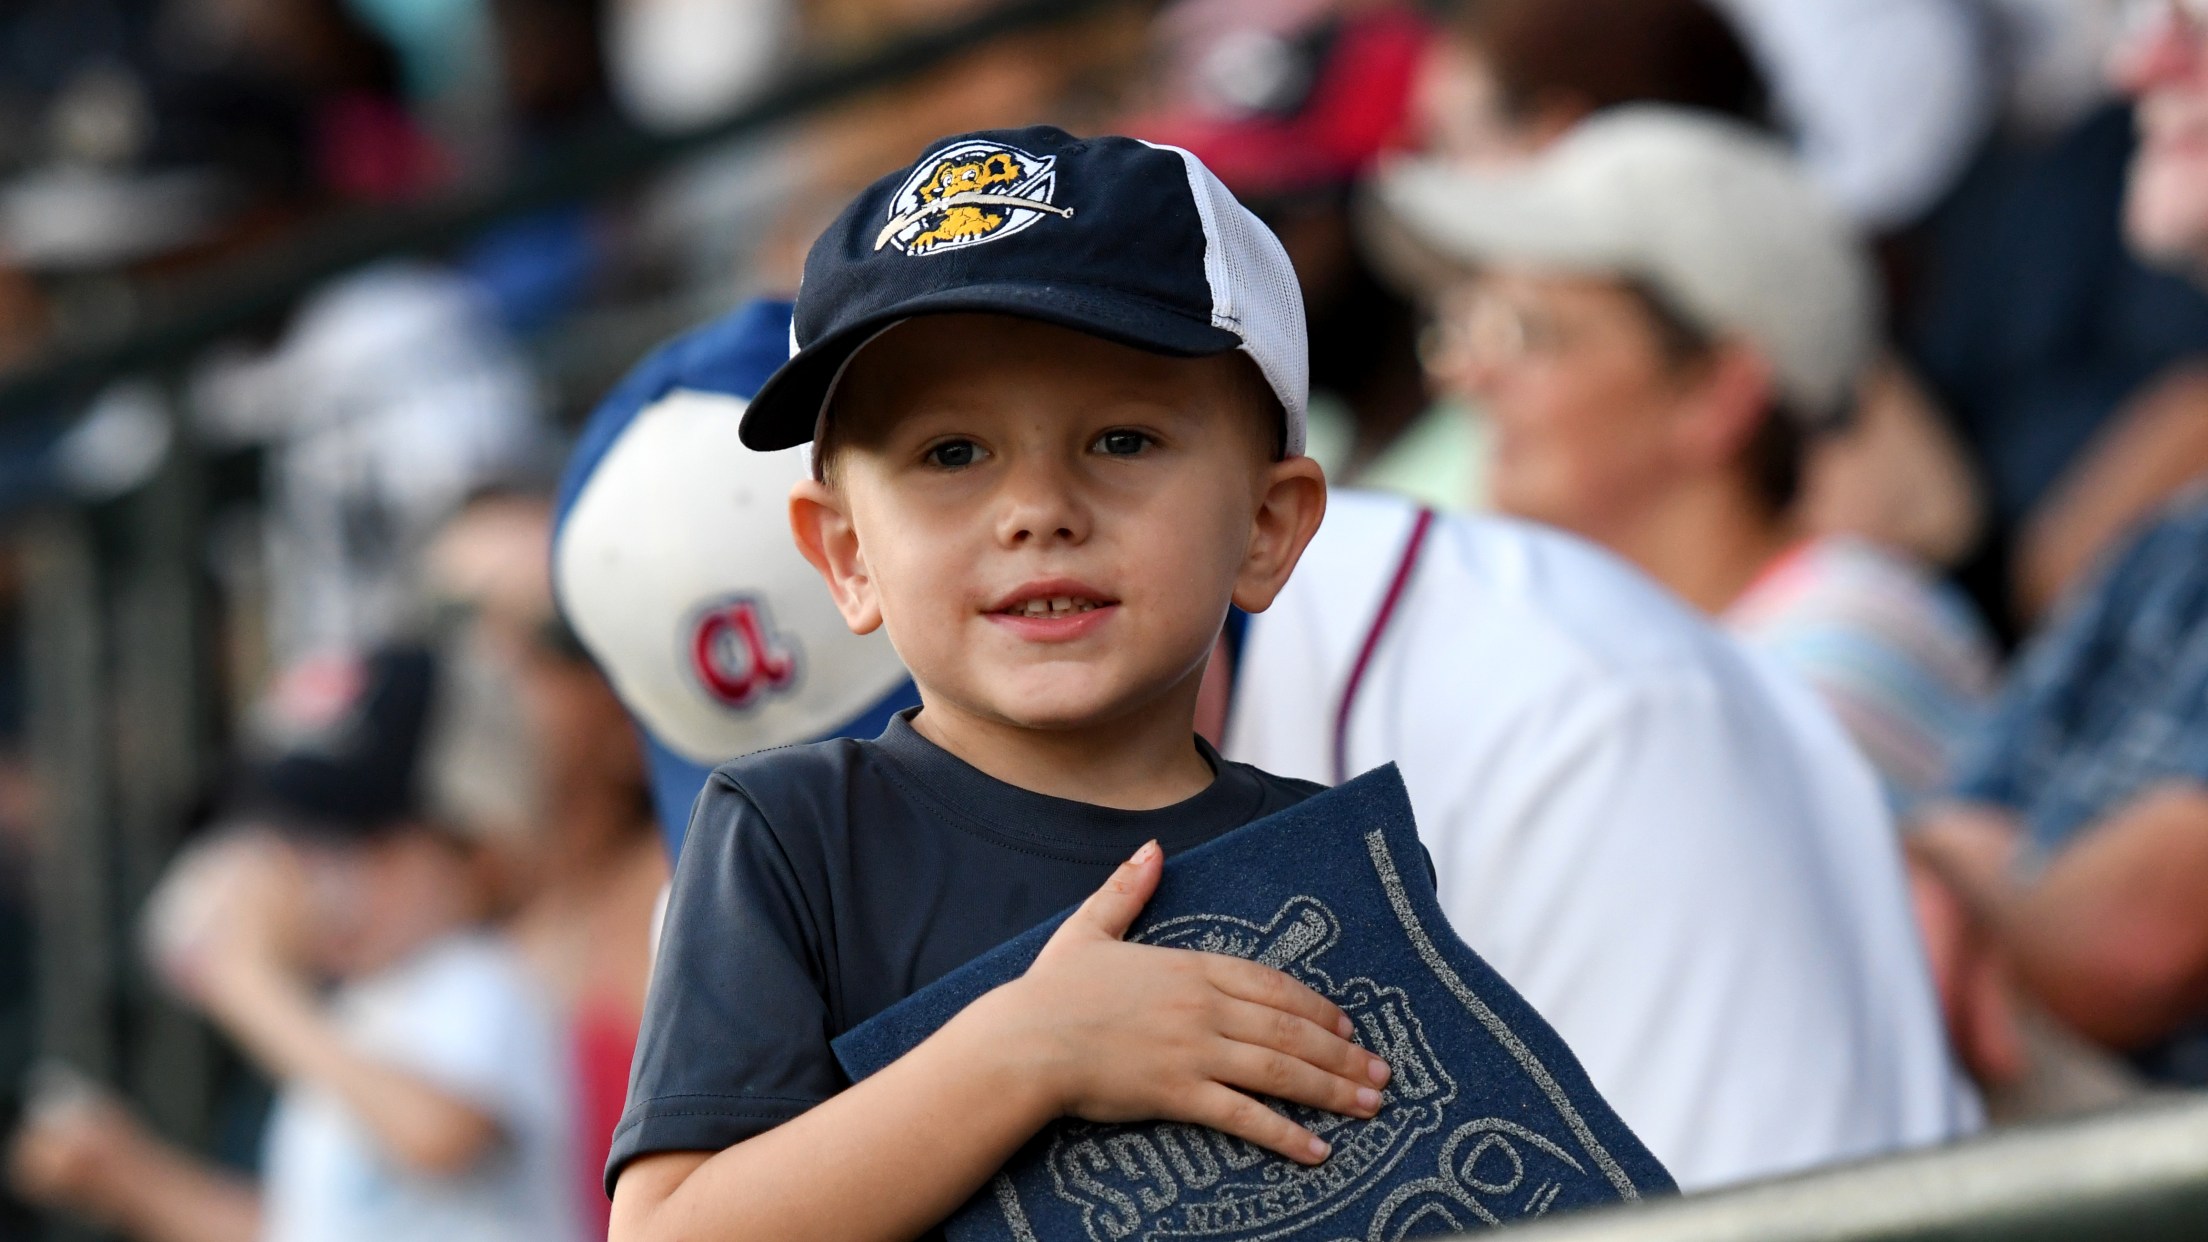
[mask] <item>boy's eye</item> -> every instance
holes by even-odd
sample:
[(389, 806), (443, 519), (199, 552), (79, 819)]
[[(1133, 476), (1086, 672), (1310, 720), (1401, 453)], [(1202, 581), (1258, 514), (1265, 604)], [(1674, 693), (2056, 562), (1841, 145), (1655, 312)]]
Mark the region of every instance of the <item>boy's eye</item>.
[(1105, 432), (1095, 443), (1094, 449), (1107, 455), (1137, 455), (1152, 443), (1152, 438), (1146, 434), (1138, 431), (1122, 429)]
[(948, 440), (930, 447), (924, 455), (924, 460), (931, 466), (948, 469), (956, 469), (970, 466), (981, 460), (984, 454), (980, 446), (969, 440)]

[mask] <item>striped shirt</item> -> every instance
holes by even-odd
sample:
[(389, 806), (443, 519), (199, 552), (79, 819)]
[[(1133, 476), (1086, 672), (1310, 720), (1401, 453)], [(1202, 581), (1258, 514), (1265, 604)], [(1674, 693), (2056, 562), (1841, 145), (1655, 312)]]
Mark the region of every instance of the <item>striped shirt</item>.
[(1725, 613), (1724, 622), (1739, 638), (1804, 678), (1819, 693), (1878, 772), (1898, 815), (1943, 785), (1959, 746), (1976, 726), (1995, 682), (1996, 656), (1987, 632), (1963, 598), (1904, 557), (1856, 537), (1828, 536), (1804, 542), (1774, 562)]

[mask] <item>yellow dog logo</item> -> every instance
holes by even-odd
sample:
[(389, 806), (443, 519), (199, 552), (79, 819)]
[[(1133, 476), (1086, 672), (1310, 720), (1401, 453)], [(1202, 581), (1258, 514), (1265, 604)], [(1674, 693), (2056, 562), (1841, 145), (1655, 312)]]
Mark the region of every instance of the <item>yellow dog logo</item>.
[(1055, 157), (1039, 157), (999, 143), (975, 140), (948, 147), (919, 165), (891, 199), (889, 220), (876, 238), (875, 250), (892, 244), (910, 257), (994, 241), (1025, 229), (1047, 214), (1070, 219), (1073, 209), (1054, 205)]

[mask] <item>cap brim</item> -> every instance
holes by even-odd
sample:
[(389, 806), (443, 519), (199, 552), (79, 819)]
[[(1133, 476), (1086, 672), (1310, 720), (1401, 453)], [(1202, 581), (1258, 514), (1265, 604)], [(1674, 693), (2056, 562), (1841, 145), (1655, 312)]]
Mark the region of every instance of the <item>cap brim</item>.
[(1363, 223), (1364, 240), (1381, 272), (1409, 293), (1428, 295), (1478, 268), (1503, 264), (1540, 266), (1592, 273), (1623, 272), (1633, 266), (1628, 240), (1620, 236), (1609, 215), (1592, 210), (1582, 196), (1568, 193), (1532, 169), (1500, 173), (1476, 173), (1420, 160), (1392, 164), (1378, 177)]
[(981, 313), (1014, 316), (1056, 325), (1150, 352), (1191, 358), (1230, 352), (1243, 343), (1234, 333), (1139, 297), (1110, 290), (1061, 285), (993, 284), (963, 286), (910, 299), (855, 322), (797, 352), (767, 381), (747, 408), (738, 430), (743, 445), (756, 451), (777, 451), (812, 441), (822, 406), (839, 371), (852, 354), (888, 326), (907, 318), (930, 314)]

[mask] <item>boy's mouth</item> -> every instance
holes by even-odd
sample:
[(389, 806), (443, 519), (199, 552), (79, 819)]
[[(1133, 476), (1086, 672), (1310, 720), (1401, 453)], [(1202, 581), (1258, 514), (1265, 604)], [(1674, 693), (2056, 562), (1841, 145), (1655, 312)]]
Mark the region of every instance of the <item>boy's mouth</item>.
[(1097, 601), (1065, 596), (1048, 598), (1035, 598), (997, 610), (1006, 615), (1032, 617), (1062, 616), (1092, 611), (1101, 605)]
[(1069, 580), (1054, 580), (1026, 584), (998, 600), (987, 610), (989, 615), (1024, 622), (1068, 622), (1076, 618), (1084, 618), (1115, 607), (1120, 602), (1083, 584)]

